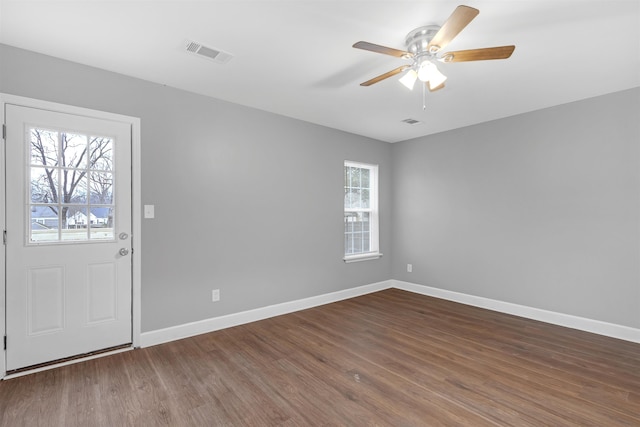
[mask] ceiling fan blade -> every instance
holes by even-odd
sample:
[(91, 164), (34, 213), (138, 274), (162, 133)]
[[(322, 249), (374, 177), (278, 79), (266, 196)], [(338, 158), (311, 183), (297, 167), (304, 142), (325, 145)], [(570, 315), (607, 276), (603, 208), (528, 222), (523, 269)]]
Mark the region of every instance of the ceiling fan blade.
[(515, 49), (515, 45), (511, 45), (507, 46), (502, 46), (498, 47), (474, 49), (449, 52), (445, 53), (442, 57), (442, 61), (447, 62), (455, 62), (476, 61), (481, 60), (504, 59), (509, 58)]
[(479, 14), (479, 10), (463, 5), (458, 6), (429, 43), (427, 49), (432, 52), (439, 51), (447, 45)]
[(409, 66), (411, 65), (404, 65), (395, 69), (383, 74), (376, 77), (360, 84), (360, 86), (369, 86), (373, 84), (377, 83), (383, 80), (398, 74), (411, 67)]
[(445, 87), (445, 82), (444, 82), (439, 85), (433, 88), (430, 87), (428, 83), (426, 83), (427, 87), (428, 87), (429, 91), (433, 92), (441, 89)]
[(387, 47), (363, 41), (359, 41), (352, 46), (356, 48), (370, 51), (402, 58), (410, 58), (414, 56), (409, 52)]

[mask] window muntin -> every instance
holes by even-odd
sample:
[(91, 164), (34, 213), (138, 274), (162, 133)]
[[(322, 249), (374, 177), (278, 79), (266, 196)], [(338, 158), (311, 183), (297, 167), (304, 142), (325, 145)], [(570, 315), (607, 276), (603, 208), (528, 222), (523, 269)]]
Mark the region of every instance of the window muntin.
[(114, 241), (114, 214), (115, 210), (113, 190), (114, 165), (113, 156), (115, 140), (106, 136), (96, 136), (56, 129), (45, 129), (35, 126), (27, 128), (27, 137), (29, 141), (28, 161), (29, 165), (28, 182), (28, 218), (27, 243), (32, 244), (71, 242)]
[(345, 161), (344, 166), (344, 251), (345, 261), (352, 259), (367, 257), (375, 258), (379, 257), (378, 232), (378, 166), (374, 165)]

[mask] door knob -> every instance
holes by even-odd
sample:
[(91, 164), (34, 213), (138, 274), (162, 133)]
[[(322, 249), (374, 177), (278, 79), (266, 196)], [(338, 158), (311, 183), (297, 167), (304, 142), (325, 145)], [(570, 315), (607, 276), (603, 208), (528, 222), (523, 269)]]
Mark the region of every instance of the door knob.
[(124, 256), (128, 255), (129, 251), (127, 248), (122, 248), (119, 250), (119, 254), (122, 256)]

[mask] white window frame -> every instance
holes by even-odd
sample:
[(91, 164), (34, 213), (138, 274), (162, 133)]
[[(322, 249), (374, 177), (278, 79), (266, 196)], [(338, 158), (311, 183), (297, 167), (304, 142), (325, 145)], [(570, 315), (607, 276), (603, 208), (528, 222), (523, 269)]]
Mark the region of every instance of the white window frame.
[[(343, 259), (345, 263), (356, 262), (381, 258), (382, 254), (379, 250), (379, 205), (378, 201), (379, 185), (379, 167), (377, 165), (345, 160), (343, 170), (343, 175), (346, 167), (353, 167), (370, 170), (369, 187), (369, 208), (344, 208), (344, 214), (350, 213), (365, 212), (369, 213), (369, 224), (370, 228), (369, 233), (369, 251), (355, 254), (345, 254)], [(343, 229), (343, 238), (346, 230)]]

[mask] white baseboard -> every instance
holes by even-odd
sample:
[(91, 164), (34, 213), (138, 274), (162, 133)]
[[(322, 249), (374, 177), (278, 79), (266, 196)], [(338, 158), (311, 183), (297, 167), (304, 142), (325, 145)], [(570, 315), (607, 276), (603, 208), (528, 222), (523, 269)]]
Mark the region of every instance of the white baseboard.
[(273, 317), (294, 312), (375, 292), (393, 287), (391, 280), (381, 282), (307, 298), (278, 304), (204, 320), (148, 332), (141, 333), (141, 347), (146, 347), (223, 329)]
[(633, 342), (640, 343), (640, 329), (595, 320), (526, 306), (470, 295), (397, 280), (390, 280), (392, 287), (420, 294), (461, 303), (482, 308), (566, 327)]
[(147, 347), (244, 324), (351, 298), (390, 288), (394, 288), (509, 314), (557, 325), (599, 334), (628, 341), (640, 343), (640, 329), (633, 328), (556, 312), (455, 292), (397, 280), (388, 280), (382, 282), (269, 306), (171, 327), (163, 329), (142, 333), (140, 341), (141, 347)]

